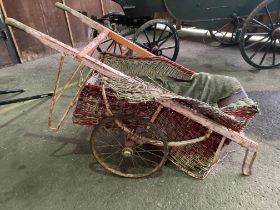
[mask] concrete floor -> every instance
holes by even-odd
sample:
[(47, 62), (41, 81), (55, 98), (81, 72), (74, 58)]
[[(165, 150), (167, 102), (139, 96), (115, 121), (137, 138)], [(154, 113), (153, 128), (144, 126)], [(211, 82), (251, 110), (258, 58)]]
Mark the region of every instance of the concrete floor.
[[(202, 71), (233, 76), (238, 78), (251, 97), (260, 103), (261, 113), (253, 119), (246, 130), (246, 134), (260, 143), (261, 149), (254, 166), (253, 176), (245, 177), (240, 174), (242, 157), (244, 150), (234, 143), (230, 147), (236, 151), (227, 158), (203, 181), (196, 180), (187, 176), (170, 165), (166, 165), (159, 173), (149, 178), (135, 179), (120, 178), (104, 171), (96, 162), (90, 153), (88, 141), (91, 129), (71, 124), (71, 116), (58, 133), (50, 132), (47, 127), (47, 111), (49, 104), (49, 100), (45, 99), (19, 106), (15, 105), (1, 106), (0, 112), (0, 209), (38, 209), (42, 210), (61, 209), (196, 209), (280, 209), (280, 139), (279, 135), (280, 123), (280, 113), (279, 109), (280, 99), (280, 69), (257, 71), (244, 62), (237, 47), (216, 47), (211, 43), (204, 44), (201, 37), (195, 38), (186, 33), (182, 33), (180, 55), (177, 62), (196, 71)], [(58, 61), (58, 55), (49, 57), (24, 64), (0, 69), (0, 89), (24, 88), (28, 91), (19, 96), (25, 96), (49, 92), (54, 85), (55, 67)], [(70, 89), (63, 99), (68, 100), (74, 89)], [(73, 67), (74, 63), (67, 59), (66, 69)], [(62, 103), (57, 109), (62, 110)], [(5, 98), (1, 96), (0, 100)]]

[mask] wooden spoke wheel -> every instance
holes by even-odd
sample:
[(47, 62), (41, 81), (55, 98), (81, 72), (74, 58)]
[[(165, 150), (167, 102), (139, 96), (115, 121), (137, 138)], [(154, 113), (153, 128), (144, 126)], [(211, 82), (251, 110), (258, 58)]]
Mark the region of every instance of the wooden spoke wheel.
[[(133, 28), (121, 25), (118, 24), (119, 20), (119, 19), (123, 18), (124, 15), (121, 13), (109, 13), (98, 20), (101, 24), (105, 26), (122, 36), (128, 38), (128, 36), (132, 35), (135, 33), (135, 29)], [(110, 38), (108, 38), (108, 39), (104, 41), (98, 46), (97, 51), (100, 53), (109, 53), (117, 55), (130, 55), (133, 53), (127, 47), (116, 42)], [(98, 36), (98, 31), (93, 29), (91, 35), (92, 39)]]
[[(125, 177), (134, 178), (149, 176), (159, 170), (164, 164), (167, 158), (168, 152), (167, 142), (162, 132), (146, 119), (135, 116), (127, 115), (114, 115), (116, 116), (109, 117), (99, 123), (94, 129), (91, 136), (91, 146), (92, 152), (97, 161), (107, 170), (117, 175)], [(155, 146), (137, 139), (138, 137), (142, 137), (154, 139), (160, 142), (162, 146)], [(117, 125), (117, 121), (123, 123), (131, 132), (124, 131), (124, 129)]]
[[(127, 47), (116, 42), (110, 38), (108, 38), (108, 39), (104, 41), (97, 47), (97, 51), (100, 53), (109, 53), (117, 55), (130, 55), (133, 53)], [(134, 33), (134, 29), (133, 31), (120, 32), (120, 35), (124, 37), (128, 36)], [(95, 30), (94, 33), (93, 37), (96, 37), (98, 34), (97, 30), (96, 32)]]
[(237, 17), (235, 18), (234, 18), (223, 25), (216, 29), (209, 29), (210, 34), (212, 38), (223, 45), (230, 46), (237, 45), (239, 42), (237, 33), (239, 28), (239, 18)]
[[(231, 46), (238, 45), (240, 41), (240, 29), (244, 23), (244, 18), (236, 17), (234, 17), (234, 18), (223, 25), (216, 29), (209, 29), (210, 34), (212, 38), (223, 45), (227, 46)], [(245, 41), (247, 41), (252, 37), (249, 35), (245, 37)], [(256, 30), (254, 29), (253, 29), (254, 31)]]
[(167, 21), (165, 20), (158, 19), (154, 19), (147, 22), (137, 29), (136, 33), (134, 35), (133, 41), (140, 46), (158, 56), (162, 56), (167, 58), (173, 61), (176, 61), (178, 55), (179, 49), (179, 39), (178, 34), (174, 26)]
[[(279, 52), (280, 42), (280, 0), (266, 0), (257, 6), (249, 16), (245, 22), (241, 33), (240, 46), (241, 55), (247, 63), (259, 69), (265, 69), (278, 67), (280, 64)], [(247, 43), (245, 39), (247, 35), (252, 37)]]

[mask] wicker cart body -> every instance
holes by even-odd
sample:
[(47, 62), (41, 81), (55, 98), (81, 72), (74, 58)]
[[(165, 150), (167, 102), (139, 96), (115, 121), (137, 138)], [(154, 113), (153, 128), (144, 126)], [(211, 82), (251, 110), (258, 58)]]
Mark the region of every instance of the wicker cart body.
[[(136, 102), (132, 103), (128, 100), (119, 98), (114, 90), (110, 89), (106, 89), (106, 96), (111, 112), (115, 115), (122, 114), (139, 116), (149, 119), (168, 139), (169, 152), (168, 159), (186, 173), (196, 178), (203, 179), (210, 171), (220, 158), (221, 149), (230, 142), (214, 131), (205, 138), (200, 138), (205, 136), (209, 130), (205, 127), (181, 114), (170, 109), (162, 107), (159, 103), (151, 101), (147, 102)], [(243, 102), (246, 96), (245, 93), (242, 98), (237, 99), (233, 97), (227, 99), (228, 103), (221, 109), (212, 107), (206, 103), (188, 98), (176, 100), (185, 107), (193, 109), (198, 113), (205, 115), (216, 122), (240, 133), (247, 123), (257, 112), (257, 107), (254, 105), (249, 105)], [(156, 66), (166, 70), (160, 69), (161, 75), (165, 75), (177, 78), (187, 78), (192, 76), (195, 72), (192, 71), (166, 59), (158, 57), (153, 58), (135, 57), (123, 57), (111, 55), (105, 55), (104, 62), (119, 70), (130, 69), (135, 69), (135, 65), (138, 67), (136, 75), (151, 74), (150, 69)], [(73, 117), (73, 123), (86, 126), (96, 126), (101, 120), (105, 119), (108, 115), (104, 98), (102, 94), (102, 86), (97, 82), (95, 83), (88, 83), (83, 89), (79, 98)], [(244, 103), (240, 106), (236, 106), (240, 101)], [(143, 69), (142, 74), (139, 69)], [(193, 143), (194, 138), (197, 142)]]

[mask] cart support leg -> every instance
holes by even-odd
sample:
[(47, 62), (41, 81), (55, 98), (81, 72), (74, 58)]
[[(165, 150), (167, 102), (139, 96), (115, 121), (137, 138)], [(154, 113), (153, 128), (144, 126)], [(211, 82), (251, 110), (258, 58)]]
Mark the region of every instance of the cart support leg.
[(246, 150), (242, 166), (242, 173), (246, 176), (248, 176), (252, 174), (252, 166), (256, 158), (257, 152), (254, 152), (252, 157), (249, 163), (247, 161), (249, 154), (249, 149), (246, 149)]
[(220, 152), (223, 146), (226, 139), (227, 138), (223, 136), (219, 145), (214, 156), (213, 160), (213, 164), (217, 163), (218, 160), (220, 155)]

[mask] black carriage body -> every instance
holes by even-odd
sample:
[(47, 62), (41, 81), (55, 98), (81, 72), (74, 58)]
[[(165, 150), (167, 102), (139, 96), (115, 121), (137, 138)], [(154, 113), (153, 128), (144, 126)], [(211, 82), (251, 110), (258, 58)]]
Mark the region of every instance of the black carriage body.
[(161, 0), (113, 0), (121, 6), (126, 16), (130, 18), (149, 18), (151, 19), (154, 15), (155, 12), (160, 12), (165, 11), (165, 9), (164, 2)]
[(222, 25), (227, 21), (231, 19), (235, 16), (248, 16), (257, 5), (263, 1), (261, 0), (234, 0), (236, 1), (229, 0), (201, 0), (197, 1), (193, 0), (140, 0), (113, 0), (122, 6), (123, 9), (126, 16), (130, 18), (152, 18), (156, 12), (168, 12), (174, 19), (182, 21), (183, 24), (195, 26), (207, 29), (210, 28), (214, 28), (220, 25)]

